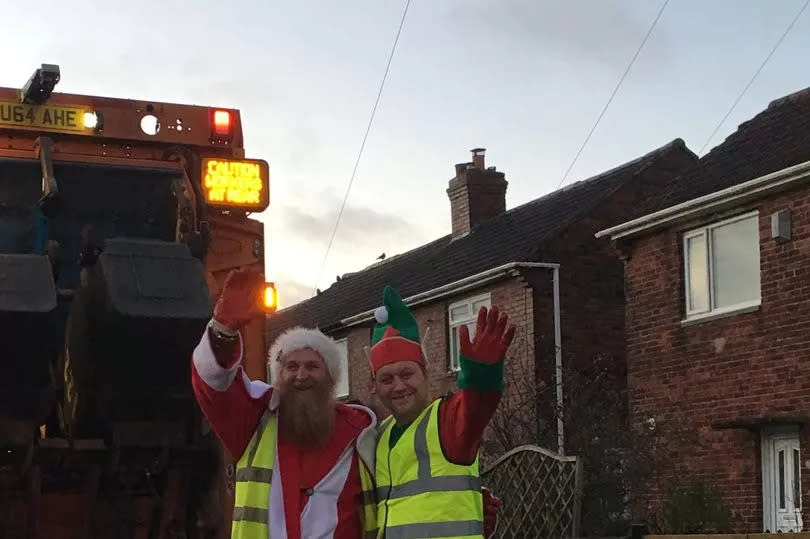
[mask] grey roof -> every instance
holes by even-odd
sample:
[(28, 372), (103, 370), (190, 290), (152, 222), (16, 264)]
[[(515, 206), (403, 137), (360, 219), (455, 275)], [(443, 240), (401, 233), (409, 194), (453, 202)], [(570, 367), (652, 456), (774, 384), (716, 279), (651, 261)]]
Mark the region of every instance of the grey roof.
[(405, 298), (514, 261), (537, 261), (543, 241), (554, 235), (587, 213), (655, 160), (674, 151), (689, 152), (682, 139), (676, 139), (666, 145), (636, 159), (586, 180), (581, 181), (517, 207), (475, 226), (468, 235), (454, 239), (449, 235), (344, 277), (316, 296), (278, 312), (270, 322), (272, 331), (295, 325), (316, 326), (326, 330), (334, 328), (344, 319), (377, 307), (381, 301), (382, 288), (387, 284), (396, 288)]
[(750, 120), (739, 125), (738, 129), (723, 142), (701, 158), (697, 164), (679, 177), (663, 195), (654, 201), (647, 209), (649, 213), (697, 198), (800, 163), (810, 160), (810, 87), (771, 102), (767, 108)]

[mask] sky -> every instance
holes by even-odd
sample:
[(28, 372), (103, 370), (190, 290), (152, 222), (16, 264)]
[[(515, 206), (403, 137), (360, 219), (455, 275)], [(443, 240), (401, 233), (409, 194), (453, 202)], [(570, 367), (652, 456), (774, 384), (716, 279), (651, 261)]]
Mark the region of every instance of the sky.
[[(487, 147), (486, 164), (506, 173), (508, 209), (556, 190), (568, 166), (664, 2), (649, 0), (412, 0), (379, 107), (329, 257), (322, 263), (403, 11), (405, 0), (281, 1), (143, 0), (119, 6), (82, 0), (39, 1), (34, 8), (19, 2), (6, 3), (0, 42), (0, 86), (20, 87), (41, 62), (61, 65), (60, 92), (238, 108), (242, 115), (247, 156), (270, 162), (271, 204), (258, 218), (266, 224), (266, 279), (276, 281), (282, 308), (329, 287), (339, 275), (370, 266), (381, 253), (393, 256), (450, 233), (450, 205), (445, 191), (455, 163), (470, 161), (470, 148)], [(697, 153), (806, 0), (672, 0), (565, 183), (570, 184), (619, 165), (680, 137)], [(810, 86), (810, 12), (808, 8), (707, 148), (706, 152), (775, 99)]]

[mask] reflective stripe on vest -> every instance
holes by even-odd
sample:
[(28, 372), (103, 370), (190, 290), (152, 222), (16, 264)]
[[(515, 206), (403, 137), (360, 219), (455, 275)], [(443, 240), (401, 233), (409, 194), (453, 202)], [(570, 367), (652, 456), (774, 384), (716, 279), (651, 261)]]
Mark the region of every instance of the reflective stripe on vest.
[[(236, 466), (235, 501), (232, 520), (232, 539), (265, 539), (271, 536), (269, 525), (271, 494), (271, 488), (276, 458), (277, 440), (277, 415), (268, 410), (261, 419), (248, 446)], [(377, 506), (373, 476), (362, 459), (358, 459), (363, 501), (361, 517), (365, 539), (371, 539), (377, 535)], [(283, 518), (277, 520), (274, 515), (273, 526), (273, 535), (280, 531), (283, 538)], [(302, 523), (302, 530), (306, 524), (315, 525), (317, 536), (321, 537), (324, 531), (317, 529), (319, 524), (308, 521)], [(323, 515), (316, 511), (309, 518), (320, 520)], [(326, 481), (336, 469), (332, 469), (322, 482)], [(347, 460), (344, 465), (349, 468), (351, 460)], [(320, 483), (314, 489), (319, 490)]]
[(358, 458), (358, 462), (361, 482), (363, 510), (361, 516), (363, 524), (364, 539), (374, 539), (377, 535), (377, 498), (375, 494), (375, 485), (373, 475), (361, 458)]
[(269, 528), (268, 530), (270, 494), (276, 450), (276, 430), (277, 416), (268, 409), (263, 415), (247, 448), (237, 463), (236, 470), (235, 501), (232, 520), (232, 539), (240, 539), (269, 538)]
[(377, 447), (376, 472), (378, 503), (378, 525), (381, 537), (388, 539), (439, 538), (448, 537), (483, 538), (483, 504), (477, 458), (471, 466), (456, 465), (448, 461), (442, 450), (439, 437), (438, 416), (440, 399), (428, 406), (404, 432), (393, 449), (389, 449), (393, 421), (386, 421)]

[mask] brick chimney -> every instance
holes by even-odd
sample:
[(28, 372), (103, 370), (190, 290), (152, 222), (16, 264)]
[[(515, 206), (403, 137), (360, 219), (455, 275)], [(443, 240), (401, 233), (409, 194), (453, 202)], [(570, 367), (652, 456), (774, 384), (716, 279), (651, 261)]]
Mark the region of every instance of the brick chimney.
[(451, 205), (452, 234), (454, 238), (468, 234), (475, 225), (505, 212), (505, 194), (508, 183), (503, 172), (496, 172), (495, 167), (485, 168), (485, 149), (481, 148), (472, 149), (473, 158), (472, 162), (456, 164), (455, 168), (456, 176), (450, 180), (447, 192)]

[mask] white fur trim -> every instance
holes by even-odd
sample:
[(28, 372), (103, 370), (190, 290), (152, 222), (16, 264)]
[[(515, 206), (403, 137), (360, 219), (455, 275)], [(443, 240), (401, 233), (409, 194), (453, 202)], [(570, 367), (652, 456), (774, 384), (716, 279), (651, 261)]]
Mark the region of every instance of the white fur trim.
[(356, 445), (357, 452), (360, 458), (365, 464), (370, 473), (374, 476), (376, 469), (376, 455), (377, 435), (376, 431), (378, 420), (375, 413), (370, 408), (360, 405), (349, 404), (348, 406), (362, 411), (368, 414), (372, 419), (371, 424), (362, 431), (357, 438)]
[(242, 381), (249, 395), (253, 399), (260, 399), (265, 393), (271, 389), (269, 385), (263, 381), (259, 380), (251, 380), (243, 370), (242, 373)]
[(274, 386), (278, 379), (282, 363), (285, 355), (293, 351), (309, 348), (318, 353), (323, 360), (335, 384), (339, 383), (342, 376), (343, 353), (334, 340), (318, 330), (300, 327), (294, 327), (284, 332), (275, 340), (268, 353), (268, 361), (271, 366), (271, 375)]
[(243, 346), (241, 335), (239, 335), (239, 344), (240, 348), (239, 359), (231, 368), (225, 369), (218, 364), (216, 360), (210, 342), (207, 326), (199, 343), (193, 352), (193, 363), (196, 370), (200, 377), (208, 386), (217, 391), (221, 392), (228, 389), (236, 376), (241, 364), (243, 357)]

